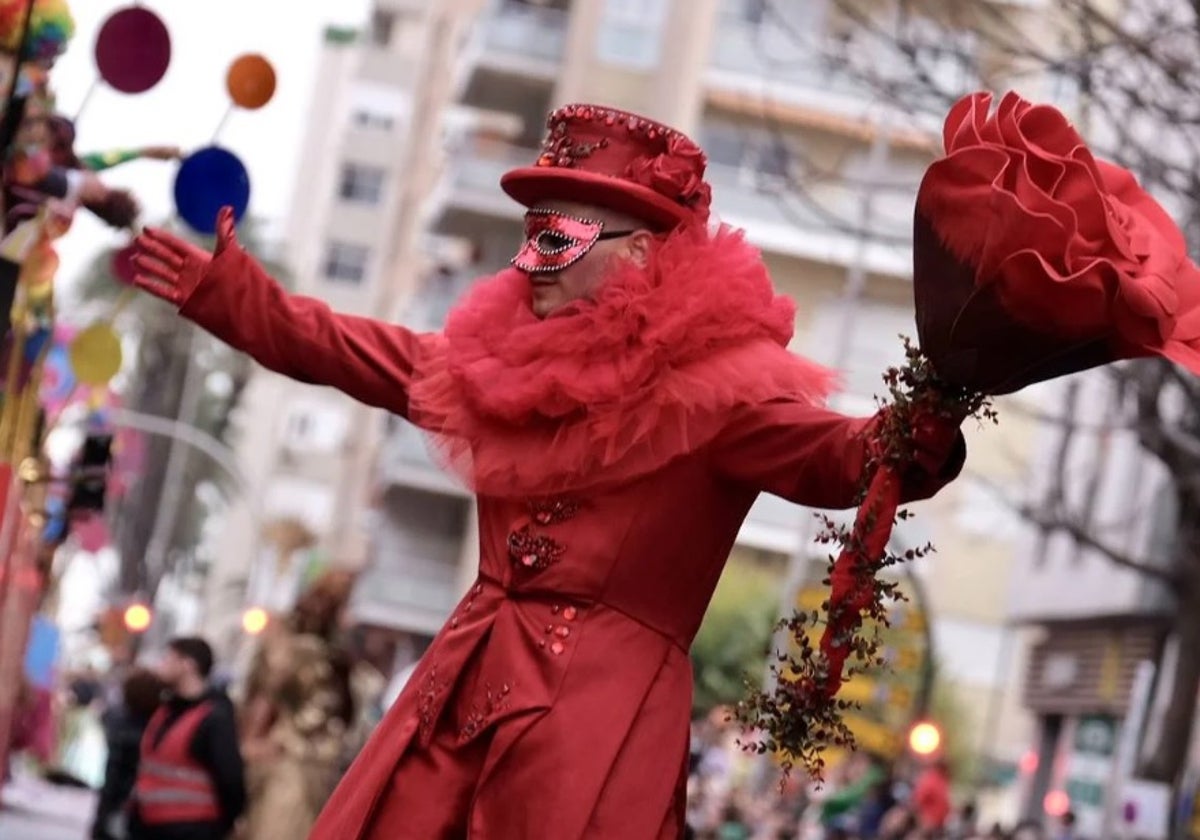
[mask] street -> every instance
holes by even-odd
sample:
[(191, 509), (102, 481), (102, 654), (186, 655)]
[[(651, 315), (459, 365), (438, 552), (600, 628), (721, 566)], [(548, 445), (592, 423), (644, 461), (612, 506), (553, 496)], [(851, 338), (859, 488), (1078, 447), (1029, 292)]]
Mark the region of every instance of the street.
[(90, 791), (53, 786), (36, 779), (22, 778), (4, 788), (0, 816), (0, 840), (84, 840), (93, 810), (94, 796)]

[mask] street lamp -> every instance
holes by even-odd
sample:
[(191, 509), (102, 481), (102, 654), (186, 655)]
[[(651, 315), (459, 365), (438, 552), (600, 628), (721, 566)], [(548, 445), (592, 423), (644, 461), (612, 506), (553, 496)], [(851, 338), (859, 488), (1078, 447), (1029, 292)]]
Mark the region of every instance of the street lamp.
[(941, 748), (942, 740), (940, 729), (934, 724), (924, 720), (911, 728), (909, 735), (909, 747), (915, 755), (923, 757), (934, 755)]
[(138, 634), (144, 633), (150, 626), (153, 620), (153, 614), (149, 607), (141, 603), (135, 603), (126, 608), (123, 615), (124, 625), (131, 633)]
[(248, 635), (255, 636), (261, 634), (267, 627), (269, 623), (269, 615), (262, 607), (253, 607), (245, 611), (243, 615), (242, 623), (243, 629)]

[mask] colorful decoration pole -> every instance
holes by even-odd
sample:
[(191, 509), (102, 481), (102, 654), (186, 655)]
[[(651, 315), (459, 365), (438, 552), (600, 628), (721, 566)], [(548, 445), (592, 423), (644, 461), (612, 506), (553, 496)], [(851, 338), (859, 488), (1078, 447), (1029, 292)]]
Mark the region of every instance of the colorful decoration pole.
[[(3, 489), (3, 517), (0, 521), (0, 606), (0, 767), (7, 765), (10, 734), (23, 679), (24, 652), (29, 638), (31, 623), (41, 598), (48, 569), (41, 547), (41, 532), (45, 523), (46, 467), (40, 451), (39, 393), (42, 369), (50, 342), (31, 343), (30, 338), (46, 330), (46, 322), (53, 319), (53, 303), (49, 289), (40, 289), (37, 283), (47, 264), (56, 265), (47, 241), (55, 232), (44, 210), (39, 220), (46, 248), (35, 250), (35, 256), (25, 261), (13, 313), (3, 403), (0, 413), (0, 485)], [(32, 359), (26, 358), (29, 347), (36, 348)]]

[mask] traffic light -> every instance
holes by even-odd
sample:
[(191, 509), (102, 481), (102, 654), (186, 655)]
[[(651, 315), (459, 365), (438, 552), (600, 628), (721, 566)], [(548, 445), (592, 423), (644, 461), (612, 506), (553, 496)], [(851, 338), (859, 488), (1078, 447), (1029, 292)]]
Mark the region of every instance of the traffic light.
[(112, 434), (91, 434), (85, 439), (79, 463), (71, 472), (71, 491), (67, 507), (70, 513), (83, 512), (98, 512), (103, 510), (106, 492), (108, 471), (112, 458), (112, 448), (113, 438)]
[(940, 730), (935, 724), (928, 722), (920, 722), (912, 727), (909, 734), (909, 746), (913, 753), (919, 756), (925, 757), (933, 755), (940, 749), (942, 742), (942, 736)]

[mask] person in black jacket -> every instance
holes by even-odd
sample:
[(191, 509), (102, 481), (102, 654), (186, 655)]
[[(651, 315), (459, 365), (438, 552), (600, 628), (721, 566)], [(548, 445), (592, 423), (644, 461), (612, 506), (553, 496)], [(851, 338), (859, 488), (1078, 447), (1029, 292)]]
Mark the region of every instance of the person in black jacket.
[(126, 809), (136, 779), (141, 741), (148, 723), (162, 701), (165, 687), (161, 679), (152, 671), (145, 669), (134, 669), (122, 683), (121, 703), (106, 710), (103, 720), (108, 751), (105, 778), (99, 794), (91, 835), (94, 840), (116, 840), (125, 836)]
[(245, 808), (246, 794), (244, 772), (233, 705), (225, 693), (207, 684), (213, 665), (213, 650), (200, 638), (178, 638), (171, 641), (159, 667), (159, 675), (168, 687), (167, 699), (150, 720), (143, 735), (130, 812), (129, 840), (222, 840), (228, 836)]

